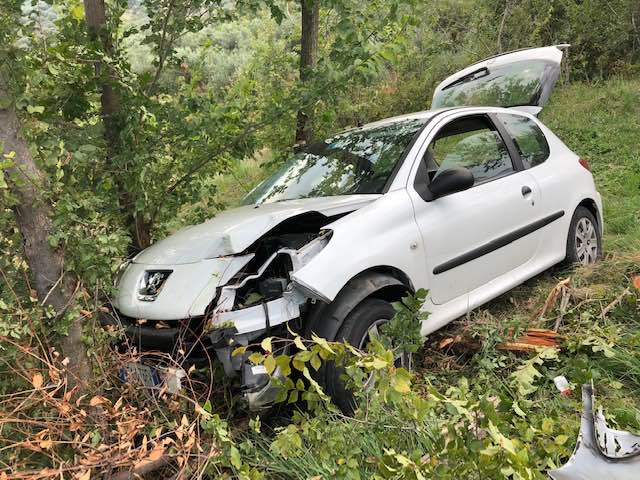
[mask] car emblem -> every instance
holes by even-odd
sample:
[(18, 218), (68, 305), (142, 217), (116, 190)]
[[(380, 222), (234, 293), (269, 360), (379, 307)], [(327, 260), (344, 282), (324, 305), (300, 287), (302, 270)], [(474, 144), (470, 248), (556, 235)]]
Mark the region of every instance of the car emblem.
[(150, 270), (145, 272), (140, 281), (140, 285), (138, 291), (138, 300), (150, 302), (155, 300), (167, 279), (172, 272), (172, 270)]

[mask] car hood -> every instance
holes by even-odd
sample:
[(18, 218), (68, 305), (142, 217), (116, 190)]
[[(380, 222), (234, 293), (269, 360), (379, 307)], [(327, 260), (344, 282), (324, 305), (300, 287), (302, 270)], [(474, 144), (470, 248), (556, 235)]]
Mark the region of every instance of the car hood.
[(197, 262), (201, 260), (240, 253), (275, 226), (287, 219), (307, 212), (317, 212), (327, 216), (336, 215), (356, 210), (376, 200), (380, 195), (366, 194), (311, 198), (244, 206), (225, 211), (202, 224), (188, 227), (179, 231), (152, 245), (140, 253), (133, 259), (134, 263), (150, 265), (176, 265)]

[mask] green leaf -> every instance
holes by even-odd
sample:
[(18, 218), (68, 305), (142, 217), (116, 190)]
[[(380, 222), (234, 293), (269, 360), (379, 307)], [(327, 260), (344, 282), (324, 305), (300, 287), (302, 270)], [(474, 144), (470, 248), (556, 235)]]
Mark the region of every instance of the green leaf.
[(59, 70), (56, 66), (52, 64), (48, 64), (47, 67), (48, 70), (51, 75), (56, 76), (59, 74)]
[(240, 346), (233, 350), (232, 355), (233, 356), (235, 356), (240, 355), (245, 353), (247, 349), (247, 346)]
[(396, 58), (396, 55), (394, 51), (390, 46), (386, 46), (386, 47), (382, 49), (379, 53), (382, 58), (390, 62), (395, 62)]
[(294, 359), (300, 362), (307, 362), (312, 358), (313, 354), (311, 351), (302, 351), (297, 353), (294, 357)]
[(294, 343), (297, 348), (301, 350), (307, 350), (307, 348), (305, 344), (303, 342), (301, 338), (302, 337), (297, 336), (295, 337), (294, 338)]
[(318, 355), (316, 354), (315, 354), (311, 357), (310, 362), (311, 366), (317, 371), (318, 371), (321, 365), (321, 361)]
[(266, 337), (268, 338), (263, 339), (261, 343), (261, 346), (263, 350), (269, 353), (273, 352), (272, 351), (272, 338), (270, 337)]
[(240, 469), (242, 465), (241, 457), (239, 452), (237, 448), (235, 446), (231, 446), (230, 451), (230, 461), (233, 466), (237, 469)]
[(395, 374), (391, 378), (391, 385), (394, 390), (400, 393), (409, 393), (411, 390), (410, 374), (406, 370), (402, 369), (398, 369)]
[(264, 355), (258, 352), (254, 352), (249, 356), (248, 360), (254, 364), (259, 364), (263, 362), (264, 360)]
[(324, 350), (328, 352), (328, 353), (335, 354), (334, 350), (333, 350), (329, 344), (326, 339), (316, 336), (317, 335), (312, 335), (312, 341), (321, 346)]
[(364, 366), (370, 369), (379, 370), (389, 366), (389, 362), (386, 361), (378, 357), (375, 357), (371, 359), (364, 362), (363, 363)]
[(79, 3), (71, 9), (70, 12), (73, 18), (77, 20), (83, 20), (84, 18), (84, 8), (83, 3)]
[(271, 375), (274, 371), (276, 367), (276, 362), (275, 358), (271, 355), (270, 355), (265, 358), (264, 362), (264, 366), (268, 374)]
[(280, 369), (282, 375), (286, 377), (290, 375), (291, 373), (290, 361), (290, 357), (286, 355), (279, 355), (276, 359), (276, 364)]
[(42, 114), (44, 111), (44, 106), (39, 106), (41, 105), (36, 106), (28, 105), (27, 108), (27, 112), (30, 114), (37, 113)]
[(526, 417), (526, 413), (521, 409), (517, 401), (514, 401), (512, 407), (514, 412), (521, 417), (524, 418)]
[(292, 361), (292, 363), (293, 367), (299, 371), (303, 371), (305, 367), (305, 363), (300, 361), (295, 358)]

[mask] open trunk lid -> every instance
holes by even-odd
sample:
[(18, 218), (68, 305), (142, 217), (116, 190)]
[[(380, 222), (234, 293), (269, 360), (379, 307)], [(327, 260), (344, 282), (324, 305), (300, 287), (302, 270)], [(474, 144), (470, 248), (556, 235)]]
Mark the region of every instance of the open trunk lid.
[(562, 45), (525, 49), (495, 56), (472, 65), (448, 77), (435, 88), (431, 109), (460, 106), (493, 106), (518, 108), (537, 115), (548, 100), (559, 77), (563, 52), (569, 45)]

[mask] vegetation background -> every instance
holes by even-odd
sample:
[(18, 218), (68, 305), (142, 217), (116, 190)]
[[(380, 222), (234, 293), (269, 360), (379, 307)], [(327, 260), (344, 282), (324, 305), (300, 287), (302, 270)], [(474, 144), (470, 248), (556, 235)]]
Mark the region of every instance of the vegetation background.
[[(579, 384), (593, 380), (612, 424), (640, 430), (640, 287), (632, 282), (640, 273), (640, 7), (638, 0), (371, 0), (279, 0), (106, 0), (0, 0), (0, 281), (0, 478), (132, 478), (133, 473), (165, 477), (316, 478), (545, 478), (545, 470), (564, 463), (572, 451), (579, 427)], [(199, 222), (239, 202), (247, 191), (282, 162), (296, 141), (306, 141), (370, 120), (428, 108), (434, 86), (445, 76), (481, 58), (511, 49), (571, 42), (560, 85), (541, 117), (572, 149), (590, 161), (605, 203), (605, 259), (595, 267), (574, 270), (558, 269), (538, 277), (428, 340), (416, 355), (416, 367), (410, 375), (394, 368), (384, 348), (346, 360), (377, 373), (377, 386), (353, 418), (344, 418), (325, 401), (310, 378), (287, 387), (287, 401), (305, 397), (310, 408), (277, 412), (268, 419), (250, 418), (237, 406), (223, 381), (198, 380), (203, 372), (190, 372), (189, 392), (182, 396), (139, 392), (119, 384), (116, 373), (125, 359), (111, 348), (119, 334), (98, 329), (95, 318), (109, 296), (116, 269), (129, 254), (183, 226)], [(506, 352), (498, 347), (505, 338), (532, 326), (550, 328), (559, 324), (562, 347), (528, 354)], [(298, 360), (298, 369), (346, 352), (315, 340)], [(550, 379), (565, 374), (576, 390), (570, 397), (559, 396)]]

